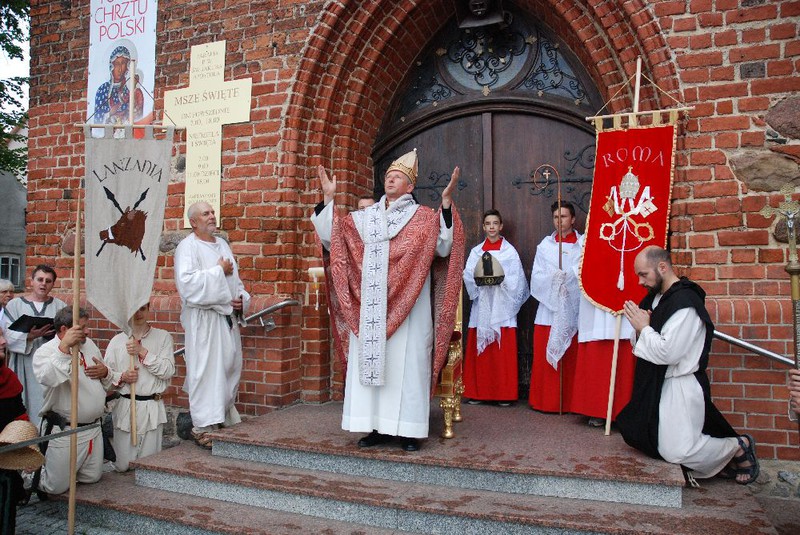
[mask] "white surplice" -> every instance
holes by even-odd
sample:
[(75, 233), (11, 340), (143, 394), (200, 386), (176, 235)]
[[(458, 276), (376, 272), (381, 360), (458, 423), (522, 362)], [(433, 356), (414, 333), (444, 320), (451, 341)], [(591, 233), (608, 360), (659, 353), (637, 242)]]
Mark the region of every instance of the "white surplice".
[(474, 271), (484, 252), (484, 241), (471, 249), (463, 274), (463, 279), (467, 293), (472, 302), (468, 328), (476, 328), (477, 353), (481, 354), (486, 347), (496, 340), (500, 342), (502, 326), (516, 328), (519, 309), (529, 297), (529, 290), (519, 255), (515, 248), (503, 238), (500, 249), (487, 251), (503, 266), (504, 278), (500, 285), (478, 286), (475, 282)]
[[(648, 326), (642, 330), (634, 347), (634, 355), (652, 363), (667, 366), (659, 407), (658, 452), (668, 462), (680, 464), (693, 471), (696, 478), (711, 478), (728, 464), (738, 449), (737, 438), (714, 438), (702, 433), (705, 417), (705, 403), (702, 388), (693, 374), (699, 369), (699, 362), (705, 342), (706, 327), (694, 309), (688, 307), (679, 310), (672, 315), (663, 326), (660, 333)], [(660, 294), (653, 303), (655, 309), (660, 299)]]
[[(226, 413), (233, 411), (242, 368), (242, 352), (239, 326), (249, 307), (250, 295), (246, 292), (238, 274), (238, 268), (231, 250), (224, 240), (216, 237), (214, 242), (199, 240), (193, 232), (180, 242), (176, 250), (174, 264), (176, 284), (182, 303), (181, 322), (185, 332), (185, 348), (186, 376), (184, 389), (188, 394), (191, 415), (194, 427), (205, 427), (226, 422)], [(233, 316), (232, 300), (239, 297), (243, 298), (243, 314), (237, 318)], [(221, 257), (233, 261), (233, 273), (227, 277), (218, 262)], [(228, 318), (233, 326), (229, 326)]]
[[(581, 291), (578, 319), (578, 343), (602, 340), (611, 340), (615, 339), (616, 323), (617, 319), (613, 314), (596, 306), (586, 298)], [(626, 342), (630, 340), (634, 331), (628, 320), (623, 316), (621, 321), (620, 340)], [(581, 236), (578, 241), (582, 254), (586, 236)], [(574, 266), (575, 277), (579, 277), (579, 263)], [(585, 266), (586, 270), (591, 270), (591, 266)]]
[[(137, 446), (131, 446), (131, 437), (130, 414), (131, 400), (121, 396), (115, 403), (112, 412), (114, 431), (113, 445), (116, 455), (115, 468), (119, 471), (127, 471), (129, 462), (161, 451), (162, 426), (168, 421), (163, 400), (136, 400)], [(163, 393), (170, 384), (170, 380), (175, 373), (174, 346), (172, 337), (166, 330), (151, 328), (141, 340), (141, 344), (147, 351), (146, 357), (140, 362), (137, 358), (138, 378), (136, 385), (136, 396), (149, 396)], [(130, 368), (130, 356), (126, 349), (126, 344), (129, 339), (125, 333), (119, 333), (111, 340), (106, 351), (105, 362), (110, 370), (112, 382), (121, 394), (130, 396), (130, 384), (119, 385), (120, 376)]]
[[(531, 272), (530, 287), (530, 295), (539, 302), (534, 322), (535, 325), (551, 325), (556, 311), (560, 305), (558, 292), (553, 282), (559, 269), (559, 244), (555, 239), (555, 232), (542, 240), (537, 247)], [(575, 243), (561, 243), (561, 266), (560, 270), (564, 272), (565, 282), (573, 292), (579, 291), (576, 272), (581, 256), (580, 234), (576, 232), (579, 240)]]
[[(31, 421), (38, 427), (40, 422), (40, 414), (43, 404), (43, 390), (33, 371), (33, 355), (47, 341), (41, 337), (31, 340), (27, 340), (27, 333), (12, 330), (7, 328), (4, 332), (6, 337), (9, 354), (8, 366), (16, 374), (23, 386), (22, 398)], [(42, 317), (53, 318), (58, 311), (67, 306), (64, 302), (57, 298), (51, 297), (43, 303), (33, 302), (23, 297), (18, 297), (11, 300), (5, 308), (5, 317), (9, 325), (24, 315)]]
[[(342, 421), (342, 429), (353, 432), (370, 432), (374, 430), (384, 434), (413, 438), (424, 438), (428, 437), (430, 405), (433, 328), (431, 302), (431, 278), (429, 273), (420, 294), (408, 315), (391, 337), (386, 340), (386, 351), (385, 384), (378, 386), (364, 386), (359, 380), (359, 342), (354, 333), (350, 332), (346, 381)], [(312, 215), (311, 220), (324, 247), (329, 250), (333, 225), (334, 203), (330, 201), (319, 214)], [(436, 255), (442, 257), (448, 256), (452, 247), (453, 229), (446, 226), (443, 218), (440, 214), (440, 232), (437, 240)], [(378, 202), (383, 206), (385, 197)]]
[[(580, 233), (574, 232), (578, 240), (574, 243), (557, 242), (555, 232), (544, 238), (537, 247), (531, 274), (530, 293), (539, 303), (534, 325), (551, 325), (545, 356), (548, 363), (555, 369), (573, 341), (577, 328), (580, 292), (575, 269), (581, 257)], [(562, 263), (559, 267), (559, 257)]]

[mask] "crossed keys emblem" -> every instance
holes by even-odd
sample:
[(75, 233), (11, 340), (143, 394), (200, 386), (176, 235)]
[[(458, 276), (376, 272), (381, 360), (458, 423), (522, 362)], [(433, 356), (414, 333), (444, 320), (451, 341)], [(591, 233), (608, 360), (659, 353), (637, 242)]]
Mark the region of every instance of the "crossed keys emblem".
[(645, 219), (657, 210), (650, 192), (650, 187), (646, 186), (639, 195), (640, 184), (637, 176), (633, 174), (631, 166), (622, 178), (619, 187), (612, 186), (603, 208), (610, 217), (618, 216), (615, 220), (609, 223), (604, 223), (600, 226), (599, 233), (600, 238), (608, 242), (611, 247), (620, 253), (620, 271), (617, 287), (621, 292), (624, 288), (624, 257), (625, 253), (637, 250), (646, 242), (651, 240), (655, 237), (654, 228)]
[(141, 255), (142, 261), (146, 260), (141, 245), (145, 232), (147, 214), (137, 208), (146, 198), (149, 188), (144, 191), (132, 208), (122, 209), (112, 192), (104, 186), (106, 196), (121, 215), (117, 222), (110, 227), (98, 233), (102, 243), (96, 254), (98, 257), (107, 243), (111, 243), (125, 247), (135, 254)]

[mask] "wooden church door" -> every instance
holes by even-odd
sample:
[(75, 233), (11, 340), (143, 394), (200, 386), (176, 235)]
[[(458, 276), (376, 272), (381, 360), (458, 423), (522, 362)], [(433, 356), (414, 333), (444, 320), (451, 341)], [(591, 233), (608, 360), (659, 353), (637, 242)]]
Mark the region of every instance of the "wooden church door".
[[(538, 242), (553, 230), (550, 206), (557, 198), (556, 176), (531, 176), (540, 165), (551, 164), (561, 176), (562, 198), (576, 205), (578, 229), (583, 230), (589, 202), (594, 153), (594, 132), (583, 119), (599, 106), (597, 92), (571, 54), (552, 34), (520, 13), (512, 12), (511, 23), (502, 28), (460, 30), (453, 20), (420, 57), (416, 70), (407, 76), (403, 91), (397, 95), (373, 154), (375, 165), (375, 194), (382, 194), (384, 172), (394, 158), (416, 147), (419, 155), (419, 174), (414, 193), (419, 203), (438, 208), (442, 192), (456, 164), (462, 171), (454, 201), (464, 223), (467, 251), (483, 240), (481, 215), (490, 208), (498, 209), (503, 217), (505, 238), (517, 248), (528, 278)], [(531, 297), (522, 308), (518, 317), (519, 397), (527, 399), (532, 352), (532, 334), (537, 302)], [(518, 65), (500, 72), (476, 72), (465, 65), (463, 49), (478, 46), (505, 60), (497, 65)], [(464, 304), (465, 327), (471, 303)], [(473, 66), (480, 61), (473, 56)]]

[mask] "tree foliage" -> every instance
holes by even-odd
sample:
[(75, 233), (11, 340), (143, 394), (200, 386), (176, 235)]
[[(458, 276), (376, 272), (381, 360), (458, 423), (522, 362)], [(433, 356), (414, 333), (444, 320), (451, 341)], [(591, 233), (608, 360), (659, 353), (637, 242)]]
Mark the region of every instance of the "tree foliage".
[[(27, 147), (24, 136), (19, 135), (19, 129), (23, 127), (27, 121), (27, 106), (23, 105), (24, 90), (28, 83), (28, 77), (12, 77), (4, 78), (0, 72), (0, 169), (10, 172), (18, 176), (24, 176), (27, 165)], [(10, 59), (24, 60), (22, 43), (26, 42), (28, 38), (30, 7), (29, 0), (1, 0), (0, 5), (0, 52)], [(22, 147), (15, 149), (8, 149), (11, 141), (23, 143)]]

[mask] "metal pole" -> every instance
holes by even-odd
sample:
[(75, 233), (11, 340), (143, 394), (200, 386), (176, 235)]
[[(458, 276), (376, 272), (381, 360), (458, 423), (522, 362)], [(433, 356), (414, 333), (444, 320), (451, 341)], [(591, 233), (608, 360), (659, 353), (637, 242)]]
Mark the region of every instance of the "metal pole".
[[(800, 324), (800, 263), (798, 259), (796, 244), (796, 224), (797, 212), (790, 215), (787, 219), (787, 223), (789, 247), (789, 260), (785, 269), (790, 276), (791, 286), (791, 296), (793, 308), (794, 344), (794, 365), (796, 369), (800, 369), (800, 336), (798, 333), (798, 327)], [(800, 422), (798, 422), (798, 433), (800, 433)]]
[[(785, 218), (787, 223), (789, 252), (788, 262), (785, 271), (790, 275), (791, 289), (791, 296), (793, 308), (794, 342), (794, 365), (796, 369), (800, 369), (800, 335), (798, 331), (800, 324), (800, 262), (798, 262), (796, 225), (800, 209), (800, 203), (791, 199), (795, 187), (790, 183), (781, 188), (781, 192), (785, 197), (785, 201), (780, 204), (778, 208), (766, 206), (759, 213), (765, 217), (771, 217), (776, 214)], [(800, 432), (800, 423), (798, 423), (798, 432)]]

